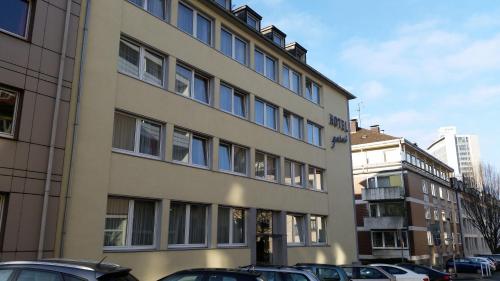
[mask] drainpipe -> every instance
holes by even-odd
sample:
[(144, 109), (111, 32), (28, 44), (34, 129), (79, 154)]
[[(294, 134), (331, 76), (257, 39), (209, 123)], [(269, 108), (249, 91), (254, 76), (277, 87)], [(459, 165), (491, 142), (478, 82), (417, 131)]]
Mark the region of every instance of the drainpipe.
[(39, 241), (37, 259), (42, 259), (45, 239), (46, 226), (48, 207), (50, 190), (51, 188), (51, 182), (53, 167), (53, 163), (55, 148), (55, 143), (56, 139), (61, 95), (66, 54), (68, 37), (69, 22), (70, 20), (72, 0), (67, 0), (64, 30), (59, 67), (58, 79), (57, 84), (55, 105), (53, 113), (53, 117), (51, 131), (50, 143), (48, 160), (45, 184), (42, 214), (41, 219)]

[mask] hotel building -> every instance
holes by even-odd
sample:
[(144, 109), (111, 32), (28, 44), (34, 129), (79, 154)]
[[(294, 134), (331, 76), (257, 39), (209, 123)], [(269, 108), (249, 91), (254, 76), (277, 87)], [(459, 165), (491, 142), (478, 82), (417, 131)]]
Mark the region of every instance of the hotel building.
[(381, 132), (379, 126), (373, 126), (369, 129), (359, 128), (354, 119), (351, 123), (351, 136), (354, 186), (356, 202), (356, 212), (359, 252), (359, 257), (362, 262), (393, 262), (410, 261), (421, 264), (434, 265), (442, 264), (454, 254), (462, 253), (456, 189), (451, 188), (450, 177), (454, 170), (405, 138), (397, 138)]
[(57, 255), (68, 258), (106, 259), (134, 269), (134, 274), (144, 280), (154, 280), (180, 269), (196, 267), (233, 267), (251, 264), (294, 264), (298, 262), (349, 263), (357, 260), (351, 157), (348, 141), (348, 102), (352, 95), (307, 64), (306, 51), (299, 43), (286, 43), (286, 34), (274, 26), (261, 27), (261, 16), (247, 5), (231, 10), (231, 1), (129, 0), (88, 1), (82, 1), (85, 16), (81, 18), (78, 45), (83, 60), (78, 59), (75, 77), (79, 86), (72, 91), (71, 121), (68, 133), (72, 154), (66, 155), (63, 197), (59, 214)]

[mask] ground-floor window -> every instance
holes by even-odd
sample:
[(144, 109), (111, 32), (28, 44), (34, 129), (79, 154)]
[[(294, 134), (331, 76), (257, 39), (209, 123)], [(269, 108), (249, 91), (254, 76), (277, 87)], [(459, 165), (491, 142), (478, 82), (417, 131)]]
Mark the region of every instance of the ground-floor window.
[(290, 245), (303, 245), (305, 241), (305, 215), (289, 214), (286, 217), (287, 239), (287, 243)]
[(246, 241), (246, 213), (244, 209), (221, 206), (218, 209), (217, 239), (217, 243), (220, 245), (245, 245)]
[(208, 206), (201, 204), (190, 204), (178, 202), (172, 202), (170, 205), (169, 228), (169, 236), (168, 241), (170, 247), (180, 247), (184, 246), (193, 247), (203, 247), (207, 245)]
[(327, 225), (326, 224), (327, 218), (324, 216), (311, 215), (310, 218), (310, 231), (311, 231), (310, 235), (311, 243), (316, 244), (323, 244), (327, 242), (326, 237), (326, 229)]
[(371, 231), (372, 241), (372, 248), (407, 248), (408, 243), (407, 242), (407, 232), (405, 231), (390, 230), (390, 231)]

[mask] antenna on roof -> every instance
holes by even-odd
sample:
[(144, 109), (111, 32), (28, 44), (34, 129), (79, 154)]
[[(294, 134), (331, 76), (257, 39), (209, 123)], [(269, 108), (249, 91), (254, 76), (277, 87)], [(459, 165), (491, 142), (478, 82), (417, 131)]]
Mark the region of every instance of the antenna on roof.
[(363, 127), (361, 125), (361, 105), (364, 103), (362, 102), (358, 102), (357, 106), (358, 118), (359, 127)]
[(99, 267), (102, 263), (107, 257), (108, 256), (104, 256), (96, 265), (96, 267)]

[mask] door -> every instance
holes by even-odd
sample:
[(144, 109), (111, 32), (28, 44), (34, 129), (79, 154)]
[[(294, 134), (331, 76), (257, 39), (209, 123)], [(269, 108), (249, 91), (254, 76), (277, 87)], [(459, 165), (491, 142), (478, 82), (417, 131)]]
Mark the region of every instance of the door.
[(257, 210), (256, 224), (256, 263), (265, 265), (269, 264), (273, 264), (273, 215), (272, 211), (261, 210)]

